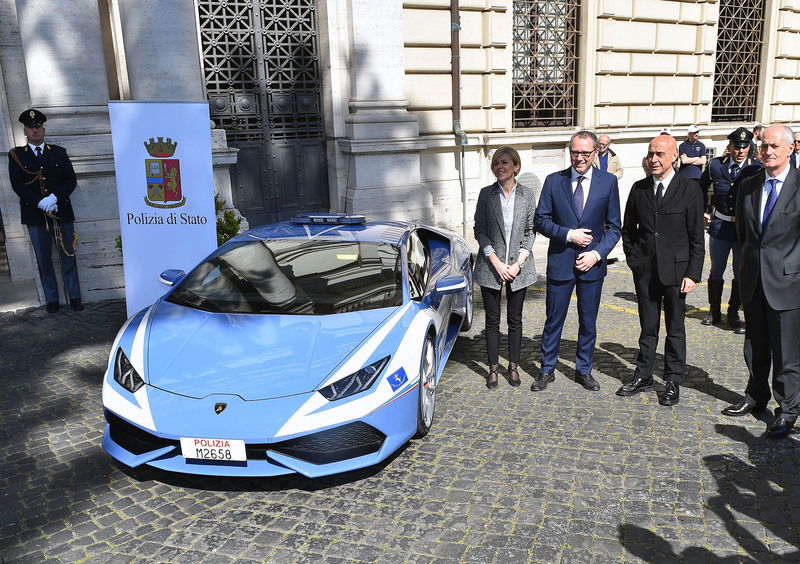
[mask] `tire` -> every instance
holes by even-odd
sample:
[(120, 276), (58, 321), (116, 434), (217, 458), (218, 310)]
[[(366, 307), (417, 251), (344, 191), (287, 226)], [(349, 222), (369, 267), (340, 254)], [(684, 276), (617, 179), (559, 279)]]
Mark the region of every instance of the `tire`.
[(433, 336), (429, 334), (426, 338), (421, 357), (418, 391), (417, 431), (414, 438), (420, 438), (426, 435), (432, 427), (434, 416), (436, 393), (436, 357), (434, 345)]
[(472, 327), (474, 311), (474, 293), (472, 268), (466, 276), (467, 280), (466, 301), (464, 308), (465, 308), (465, 314), (459, 330), (463, 332), (469, 331)]

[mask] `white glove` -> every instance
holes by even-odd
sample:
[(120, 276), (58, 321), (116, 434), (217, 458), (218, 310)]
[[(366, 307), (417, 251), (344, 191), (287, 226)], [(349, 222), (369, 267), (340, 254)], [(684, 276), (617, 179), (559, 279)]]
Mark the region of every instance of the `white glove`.
[(54, 204), (49, 204), (44, 211), (48, 213), (56, 213), (58, 210), (57, 204), (53, 203)]
[(47, 208), (50, 205), (55, 205), (57, 202), (57, 197), (53, 193), (41, 199), (38, 205), (39, 209), (44, 211), (48, 211)]

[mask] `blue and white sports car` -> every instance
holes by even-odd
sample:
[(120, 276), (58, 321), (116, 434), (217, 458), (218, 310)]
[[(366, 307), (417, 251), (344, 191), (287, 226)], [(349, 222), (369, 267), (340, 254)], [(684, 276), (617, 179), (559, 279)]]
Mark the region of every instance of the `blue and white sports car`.
[(316, 477), (373, 465), (383, 460), (413, 437), (426, 434), (433, 423), (437, 383), (460, 330), (467, 330), (473, 320), (471, 254), (463, 238), (436, 228), (396, 222), (366, 223), (362, 217), (320, 213), (254, 229), (226, 242), (188, 273), (168, 270), (160, 278), (172, 287), (161, 299), (128, 319), (115, 338), (102, 388), (106, 423), (102, 446), (113, 457), (128, 467), (147, 465), (168, 471), (221, 476), (269, 476), (296, 473)]

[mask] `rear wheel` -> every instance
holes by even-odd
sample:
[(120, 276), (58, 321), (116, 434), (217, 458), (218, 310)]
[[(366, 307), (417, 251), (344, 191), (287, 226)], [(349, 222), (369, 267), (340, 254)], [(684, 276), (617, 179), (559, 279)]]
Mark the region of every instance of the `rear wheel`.
[(433, 424), (436, 395), (436, 363), (435, 350), (432, 336), (428, 334), (423, 347), (421, 361), (419, 383), (419, 394), (416, 439), (425, 436), (429, 431)]

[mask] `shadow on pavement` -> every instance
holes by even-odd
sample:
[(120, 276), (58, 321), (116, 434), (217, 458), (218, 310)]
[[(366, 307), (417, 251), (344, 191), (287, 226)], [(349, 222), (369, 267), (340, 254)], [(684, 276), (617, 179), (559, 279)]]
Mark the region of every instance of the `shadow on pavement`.
[[(729, 536), (746, 556), (737, 555), (721, 557), (704, 547), (688, 547), (677, 555), (668, 540), (651, 531), (629, 523), (620, 524), (618, 537), (621, 543), (629, 552), (647, 562), (706, 562), (714, 564), (755, 563), (761, 564), (772, 563), (800, 562), (800, 551), (796, 547), (797, 524), (800, 519), (800, 476), (796, 470), (800, 459), (800, 443), (791, 439), (776, 440), (754, 435), (742, 426), (716, 424), (715, 431), (730, 440), (745, 444), (748, 449), (747, 461), (730, 454), (717, 454), (704, 457), (703, 461), (716, 482), (716, 492), (707, 498), (705, 506), (719, 518)], [(767, 536), (776, 540), (777, 550), (756, 536), (752, 531), (758, 531), (764, 539), (762, 526)]]
[[(704, 369), (687, 363), (682, 386), (692, 389), (728, 403), (735, 403), (742, 400), (741, 395), (715, 382)], [(595, 363), (599, 364), (605, 355), (628, 362), (631, 367), (622, 373), (623, 377), (618, 379), (623, 383), (632, 379), (633, 371), (638, 353), (638, 348), (624, 346), (618, 343), (604, 342), (597, 345), (595, 353)], [(654, 376), (663, 377), (664, 355), (656, 353), (654, 363)], [(611, 372), (607, 374), (613, 377), (619, 377)]]

